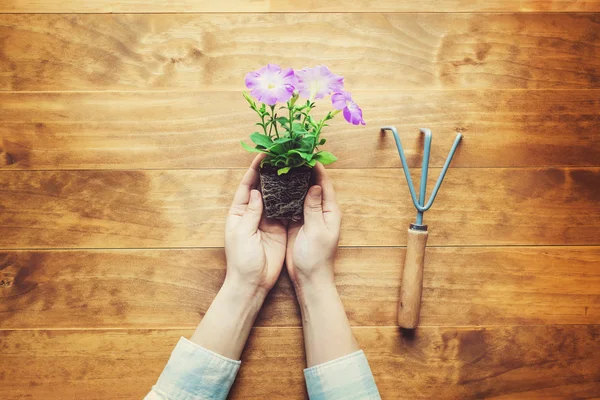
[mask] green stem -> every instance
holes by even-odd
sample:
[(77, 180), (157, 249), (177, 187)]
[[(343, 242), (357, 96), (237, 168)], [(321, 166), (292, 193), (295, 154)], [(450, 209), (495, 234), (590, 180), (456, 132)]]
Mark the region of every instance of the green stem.
[(262, 125), (261, 125), (263, 128), (264, 133), (266, 136), (270, 136), (267, 132), (264, 117), (265, 119), (265, 115), (261, 113), (260, 112), (261, 122), (262, 120)]
[(273, 130), (273, 126), (275, 125), (275, 129), (277, 137), (278, 139), (279, 137), (276, 127), (276, 122), (274, 118), (275, 113), (274, 110), (275, 106), (271, 104), (270, 109), (271, 107), (271, 112), (269, 115), (270, 119), (269, 124), (270, 122), (269, 135), (270, 138)]
[(290, 133), (290, 137), (293, 138), (294, 138), (293, 133), (293, 111), (294, 105), (290, 102), (288, 102), (289, 116)]
[(305, 127), (305, 125), (308, 115), (313, 108), (314, 102), (312, 105), (311, 103), (309, 110), (305, 113), (303, 123), (302, 121), (302, 126)]
[(328, 112), (328, 113), (323, 119), (319, 121), (319, 123), (315, 138), (315, 143), (318, 143), (320, 138), (321, 131), (326, 121), (333, 119), (334, 116), (338, 113), (339, 113), (339, 110), (335, 110), (337, 111), (332, 114), (332, 112)]
[(277, 123), (277, 114), (275, 114), (274, 117), (275, 121), (274, 119), (273, 124), (276, 134), (278, 140), (280, 137), (278, 132)]

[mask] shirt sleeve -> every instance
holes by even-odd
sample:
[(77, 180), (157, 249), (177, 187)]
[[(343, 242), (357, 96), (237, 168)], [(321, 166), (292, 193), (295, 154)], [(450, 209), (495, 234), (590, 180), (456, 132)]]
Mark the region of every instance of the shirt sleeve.
[(367, 360), (362, 350), (350, 354), (345, 356), (304, 370), (305, 377), (309, 398), (313, 400), (381, 400), (380, 396)]
[(191, 400), (208, 399), (225, 400), (239, 370), (241, 362), (227, 358), (202, 347), (182, 337), (173, 351), (169, 360), (161, 375), (149, 394), (145, 398), (145, 400)]

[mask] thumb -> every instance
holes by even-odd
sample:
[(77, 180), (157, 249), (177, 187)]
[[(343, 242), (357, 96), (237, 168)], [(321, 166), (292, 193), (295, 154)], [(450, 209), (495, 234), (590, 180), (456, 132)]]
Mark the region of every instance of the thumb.
[(315, 185), (310, 188), (307, 194), (304, 205), (304, 224), (310, 227), (320, 227), (324, 225), (323, 211), (322, 202), (322, 189), (320, 185)]
[(256, 232), (260, 223), (263, 210), (263, 204), (260, 192), (257, 190), (251, 190), (249, 202), (242, 216), (242, 220), (241, 224), (247, 232), (252, 234)]

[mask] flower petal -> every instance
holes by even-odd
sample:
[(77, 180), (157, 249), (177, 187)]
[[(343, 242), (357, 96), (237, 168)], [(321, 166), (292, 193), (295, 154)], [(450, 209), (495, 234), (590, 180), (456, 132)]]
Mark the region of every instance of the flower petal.
[(257, 99), (259, 101), (265, 103), (269, 105), (274, 105), (277, 103), (277, 99), (274, 93), (270, 90), (264, 87), (258, 87), (251, 91), (251, 95)]
[(245, 83), (247, 88), (252, 90), (260, 84), (260, 75), (255, 71), (248, 73), (245, 78)]
[(274, 104), (268, 103), (269, 105), (273, 105), (278, 102), (286, 102), (292, 97), (293, 93), (293, 87), (289, 86), (290, 85), (286, 85), (272, 90), (271, 92), (272, 92), (276, 100)]
[(350, 94), (347, 92), (341, 91), (343, 92), (339, 92), (335, 93), (331, 96), (332, 104), (333, 108), (339, 110), (343, 110), (345, 107), (346, 109), (347, 101), (352, 101)]
[(343, 111), (344, 118), (350, 123), (354, 125), (360, 125), (358, 124), (367, 125), (363, 119), (362, 115), (362, 111), (358, 105), (354, 101), (349, 101), (347, 107)]
[(294, 71), (292, 69), (282, 70), (280, 66), (275, 64), (268, 64), (268, 65), (256, 71), (251, 72), (246, 75), (246, 85), (251, 91), (251, 95), (255, 97), (256, 99), (269, 105), (274, 105), (279, 102), (286, 102), (292, 97), (297, 81)]
[(301, 96), (312, 100), (321, 98), (334, 92), (340, 92), (343, 88), (343, 77), (334, 74), (325, 66), (317, 66), (313, 68), (305, 68), (296, 72), (298, 79), (298, 86), (297, 88)]

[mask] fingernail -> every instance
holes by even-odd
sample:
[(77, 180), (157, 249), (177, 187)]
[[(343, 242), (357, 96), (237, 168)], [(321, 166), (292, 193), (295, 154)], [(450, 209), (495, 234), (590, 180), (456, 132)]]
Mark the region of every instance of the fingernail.
[(320, 197), (322, 192), (322, 190), (321, 186), (317, 185), (314, 185), (310, 190), (310, 195), (313, 197)]
[(250, 201), (252, 201), (254, 202), (258, 200), (260, 196), (260, 192), (259, 194), (258, 190), (252, 190), (251, 192)]

